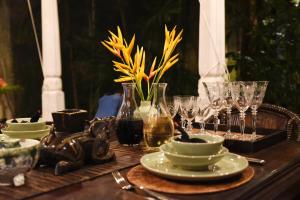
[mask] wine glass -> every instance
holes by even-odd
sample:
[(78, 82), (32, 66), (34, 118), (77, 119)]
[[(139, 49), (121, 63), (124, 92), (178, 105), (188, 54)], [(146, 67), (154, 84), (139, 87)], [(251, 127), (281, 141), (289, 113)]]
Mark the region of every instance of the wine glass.
[(226, 136), (229, 138), (231, 138), (233, 136), (231, 132), (231, 113), (233, 104), (232, 91), (232, 83), (230, 82), (224, 82), (224, 105), (226, 109), (227, 117), (227, 132)]
[(197, 98), (193, 96), (183, 96), (181, 97), (180, 98), (180, 103), (181, 113), (188, 122), (186, 130), (187, 132), (191, 132), (193, 128), (192, 123), (192, 121), (195, 117), (198, 111)]
[(210, 103), (206, 93), (202, 93), (204, 94), (200, 94), (197, 98), (197, 103), (199, 108), (197, 113), (197, 117), (199, 118), (200, 127), (200, 131), (201, 133), (205, 133), (205, 121), (206, 117), (210, 114), (211, 109), (210, 107)]
[(176, 99), (177, 104), (178, 102), (178, 111), (177, 111), (180, 116), (180, 121), (182, 129), (184, 129), (185, 131), (186, 119), (182, 113), (181, 104), (181, 98), (186, 96), (182, 95), (177, 95), (175, 96), (174, 95), (174, 100)]
[(254, 92), (253, 99), (251, 104), (252, 122), (252, 129), (253, 127), (252, 135), (252, 139), (255, 139), (256, 135), (256, 127), (257, 115), (257, 111), (258, 107), (262, 104), (265, 94), (267, 87), (269, 82), (267, 81), (256, 81), (256, 86)]
[(222, 82), (203, 82), (204, 87), (208, 97), (210, 103), (210, 107), (213, 109), (214, 113), (214, 130), (215, 134), (216, 134), (218, 130), (218, 126), (219, 120), (218, 118), (219, 112), (222, 108), (223, 107), (224, 93), (224, 87)]
[(172, 119), (174, 118), (178, 111), (180, 103), (180, 99), (176, 96), (172, 97), (166, 97), (166, 102), (168, 110), (169, 113)]
[(252, 102), (253, 97), (255, 88), (256, 86), (256, 82), (248, 81), (244, 82), (242, 81), (238, 81), (236, 82), (232, 82), (232, 95), (234, 104), (240, 112), (240, 128), (242, 136), (242, 139), (244, 139), (245, 123), (245, 113), (247, 109), (248, 109)]

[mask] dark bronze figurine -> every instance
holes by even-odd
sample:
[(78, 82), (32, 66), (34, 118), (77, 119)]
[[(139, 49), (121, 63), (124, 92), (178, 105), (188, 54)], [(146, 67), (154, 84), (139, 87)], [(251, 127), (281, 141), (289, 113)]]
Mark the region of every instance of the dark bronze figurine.
[(60, 175), (72, 170), (77, 169), (88, 163), (92, 163), (99, 164), (107, 162), (115, 158), (113, 151), (109, 147), (109, 136), (114, 129), (115, 118), (111, 118), (97, 119), (97, 118), (87, 123), (87, 124), (83, 131), (75, 133), (65, 132), (59, 132), (55, 130), (55, 124), (49, 135), (48, 135), (41, 139), (41, 144), (40, 157), (38, 165), (45, 165), (52, 166), (56, 169), (54, 171), (55, 175)]

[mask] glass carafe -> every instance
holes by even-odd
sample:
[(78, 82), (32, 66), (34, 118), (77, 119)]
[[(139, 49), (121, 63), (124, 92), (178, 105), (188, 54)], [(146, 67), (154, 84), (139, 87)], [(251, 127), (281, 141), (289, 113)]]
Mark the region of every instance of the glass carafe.
[(137, 105), (135, 99), (135, 84), (133, 83), (122, 83), (124, 95), (123, 93), (123, 100), (117, 116), (117, 124), (116, 133), (119, 143), (123, 145), (130, 146), (138, 145), (141, 141), (143, 136), (143, 121), (141, 117), (137, 114), (134, 114), (134, 112), (137, 108)]
[(167, 105), (165, 99), (165, 90), (168, 83), (153, 83), (153, 96), (151, 108), (151, 112), (149, 112), (148, 116), (144, 118), (144, 140), (146, 148), (146, 151), (155, 151), (159, 150), (159, 146), (169, 141), (169, 139), (173, 136), (174, 132), (174, 127), (172, 119), (168, 110)]

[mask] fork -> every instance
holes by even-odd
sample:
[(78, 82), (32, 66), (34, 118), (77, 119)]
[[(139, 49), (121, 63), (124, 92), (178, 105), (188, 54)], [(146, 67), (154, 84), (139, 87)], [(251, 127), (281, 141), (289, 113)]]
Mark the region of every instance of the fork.
[(142, 186), (135, 186), (131, 184), (121, 175), (119, 171), (114, 171), (113, 173), (112, 171), (112, 176), (113, 176), (117, 184), (119, 184), (123, 190), (133, 190), (138, 189), (159, 200), (176, 200), (165, 196), (153, 191), (147, 189)]

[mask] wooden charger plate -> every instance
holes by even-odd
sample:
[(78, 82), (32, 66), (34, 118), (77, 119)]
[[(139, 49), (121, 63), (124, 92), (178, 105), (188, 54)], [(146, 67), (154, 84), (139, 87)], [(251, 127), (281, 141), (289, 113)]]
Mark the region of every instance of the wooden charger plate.
[(127, 177), (130, 182), (135, 185), (145, 187), (145, 188), (160, 192), (176, 194), (199, 194), (217, 192), (231, 189), (242, 185), (250, 181), (253, 177), (255, 172), (252, 167), (248, 167), (239, 175), (226, 179), (218, 181), (200, 182), (185, 182), (169, 180), (164, 178), (159, 177), (144, 169), (141, 165), (137, 165), (139, 166), (134, 167), (127, 173)]

